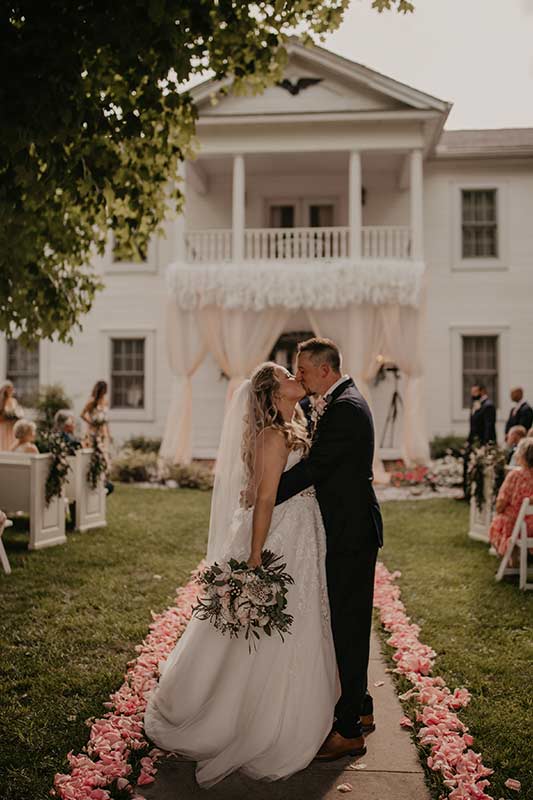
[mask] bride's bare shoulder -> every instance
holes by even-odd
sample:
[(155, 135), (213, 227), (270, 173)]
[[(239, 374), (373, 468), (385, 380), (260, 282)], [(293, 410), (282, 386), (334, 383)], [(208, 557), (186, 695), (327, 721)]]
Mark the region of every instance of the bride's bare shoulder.
[(280, 451), (284, 451), (288, 449), (286, 438), (280, 429), (272, 426), (264, 428), (258, 435), (257, 441), (257, 445), (267, 450)]

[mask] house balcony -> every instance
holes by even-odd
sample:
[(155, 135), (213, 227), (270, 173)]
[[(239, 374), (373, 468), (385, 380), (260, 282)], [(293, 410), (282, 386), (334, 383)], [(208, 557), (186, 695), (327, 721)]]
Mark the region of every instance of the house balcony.
[[(346, 226), (336, 227), (258, 228), (244, 229), (242, 261), (311, 261), (351, 258), (351, 243), (350, 228)], [(406, 260), (411, 257), (411, 230), (409, 226), (374, 226), (361, 226), (360, 259), (385, 259)], [(187, 263), (216, 263), (233, 261), (235, 253), (234, 242), (234, 233), (232, 229), (191, 230), (185, 233), (185, 259)]]

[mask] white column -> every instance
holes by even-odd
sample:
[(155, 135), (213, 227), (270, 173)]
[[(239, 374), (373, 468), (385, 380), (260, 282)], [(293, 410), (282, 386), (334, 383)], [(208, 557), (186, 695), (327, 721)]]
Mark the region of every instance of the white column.
[(245, 204), (245, 167), (243, 155), (235, 155), (233, 162), (233, 183), (232, 206), (232, 224), (233, 246), (233, 262), (241, 262), (244, 257)]
[(186, 162), (181, 161), (178, 170), (178, 174), (181, 180), (176, 182), (176, 187), (180, 190), (184, 197), (184, 204), (181, 213), (176, 217), (174, 225), (174, 260), (177, 262), (184, 262), (186, 259), (186, 245), (185, 240), (186, 226), (185, 213), (186, 191), (187, 175), (186, 166)]
[(350, 246), (350, 255), (352, 259), (359, 260), (362, 255), (362, 186), (361, 163), (361, 157), (359, 151), (351, 151), (349, 159), (349, 224)]
[(422, 150), (416, 149), (410, 152), (410, 205), (411, 249), (411, 258), (414, 260), (423, 260), (423, 159)]

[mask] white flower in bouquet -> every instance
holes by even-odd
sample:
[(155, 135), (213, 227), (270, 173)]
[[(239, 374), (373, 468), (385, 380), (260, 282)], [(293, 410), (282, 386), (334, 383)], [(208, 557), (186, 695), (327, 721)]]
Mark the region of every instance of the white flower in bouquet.
[(261, 566), (250, 570), (246, 562), (239, 562), (233, 559), (220, 564), (216, 563), (199, 573), (197, 580), (204, 590), (192, 612), (197, 618), (211, 622), (215, 628), (223, 634), (238, 637), (242, 632), (249, 643), (250, 652), (262, 634), (269, 636), (276, 631), (282, 639), (284, 634), (290, 631), (293, 617), (286, 612), (288, 586), (294, 582), (291, 576), (284, 572), (286, 565), (280, 562), (282, 558), (268, 551), (263, 551)]

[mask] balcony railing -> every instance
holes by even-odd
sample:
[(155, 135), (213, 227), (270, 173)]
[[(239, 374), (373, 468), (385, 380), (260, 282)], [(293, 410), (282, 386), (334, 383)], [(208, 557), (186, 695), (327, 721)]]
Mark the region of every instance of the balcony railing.
[[(301, 261), (327, 259), (345, 259), (350, 257), (350, 229), (346, 227), (315, 227), (311, 228), (272, 228), (246, 229), (244, 233), (244, 259), (253, 261), (266, 260), (280, 260)], [(410, 228), (405, 226), (366, 226), (361, 229), (361, 250), (363, 259), (406, 259), (410, 257)], [(232, 229), (212, 229), (206, 230), (189, 231), (185, 235), (185, 253), (187, 262), (214, 262), (231, 261), (233, 253), (232, 240)]]

